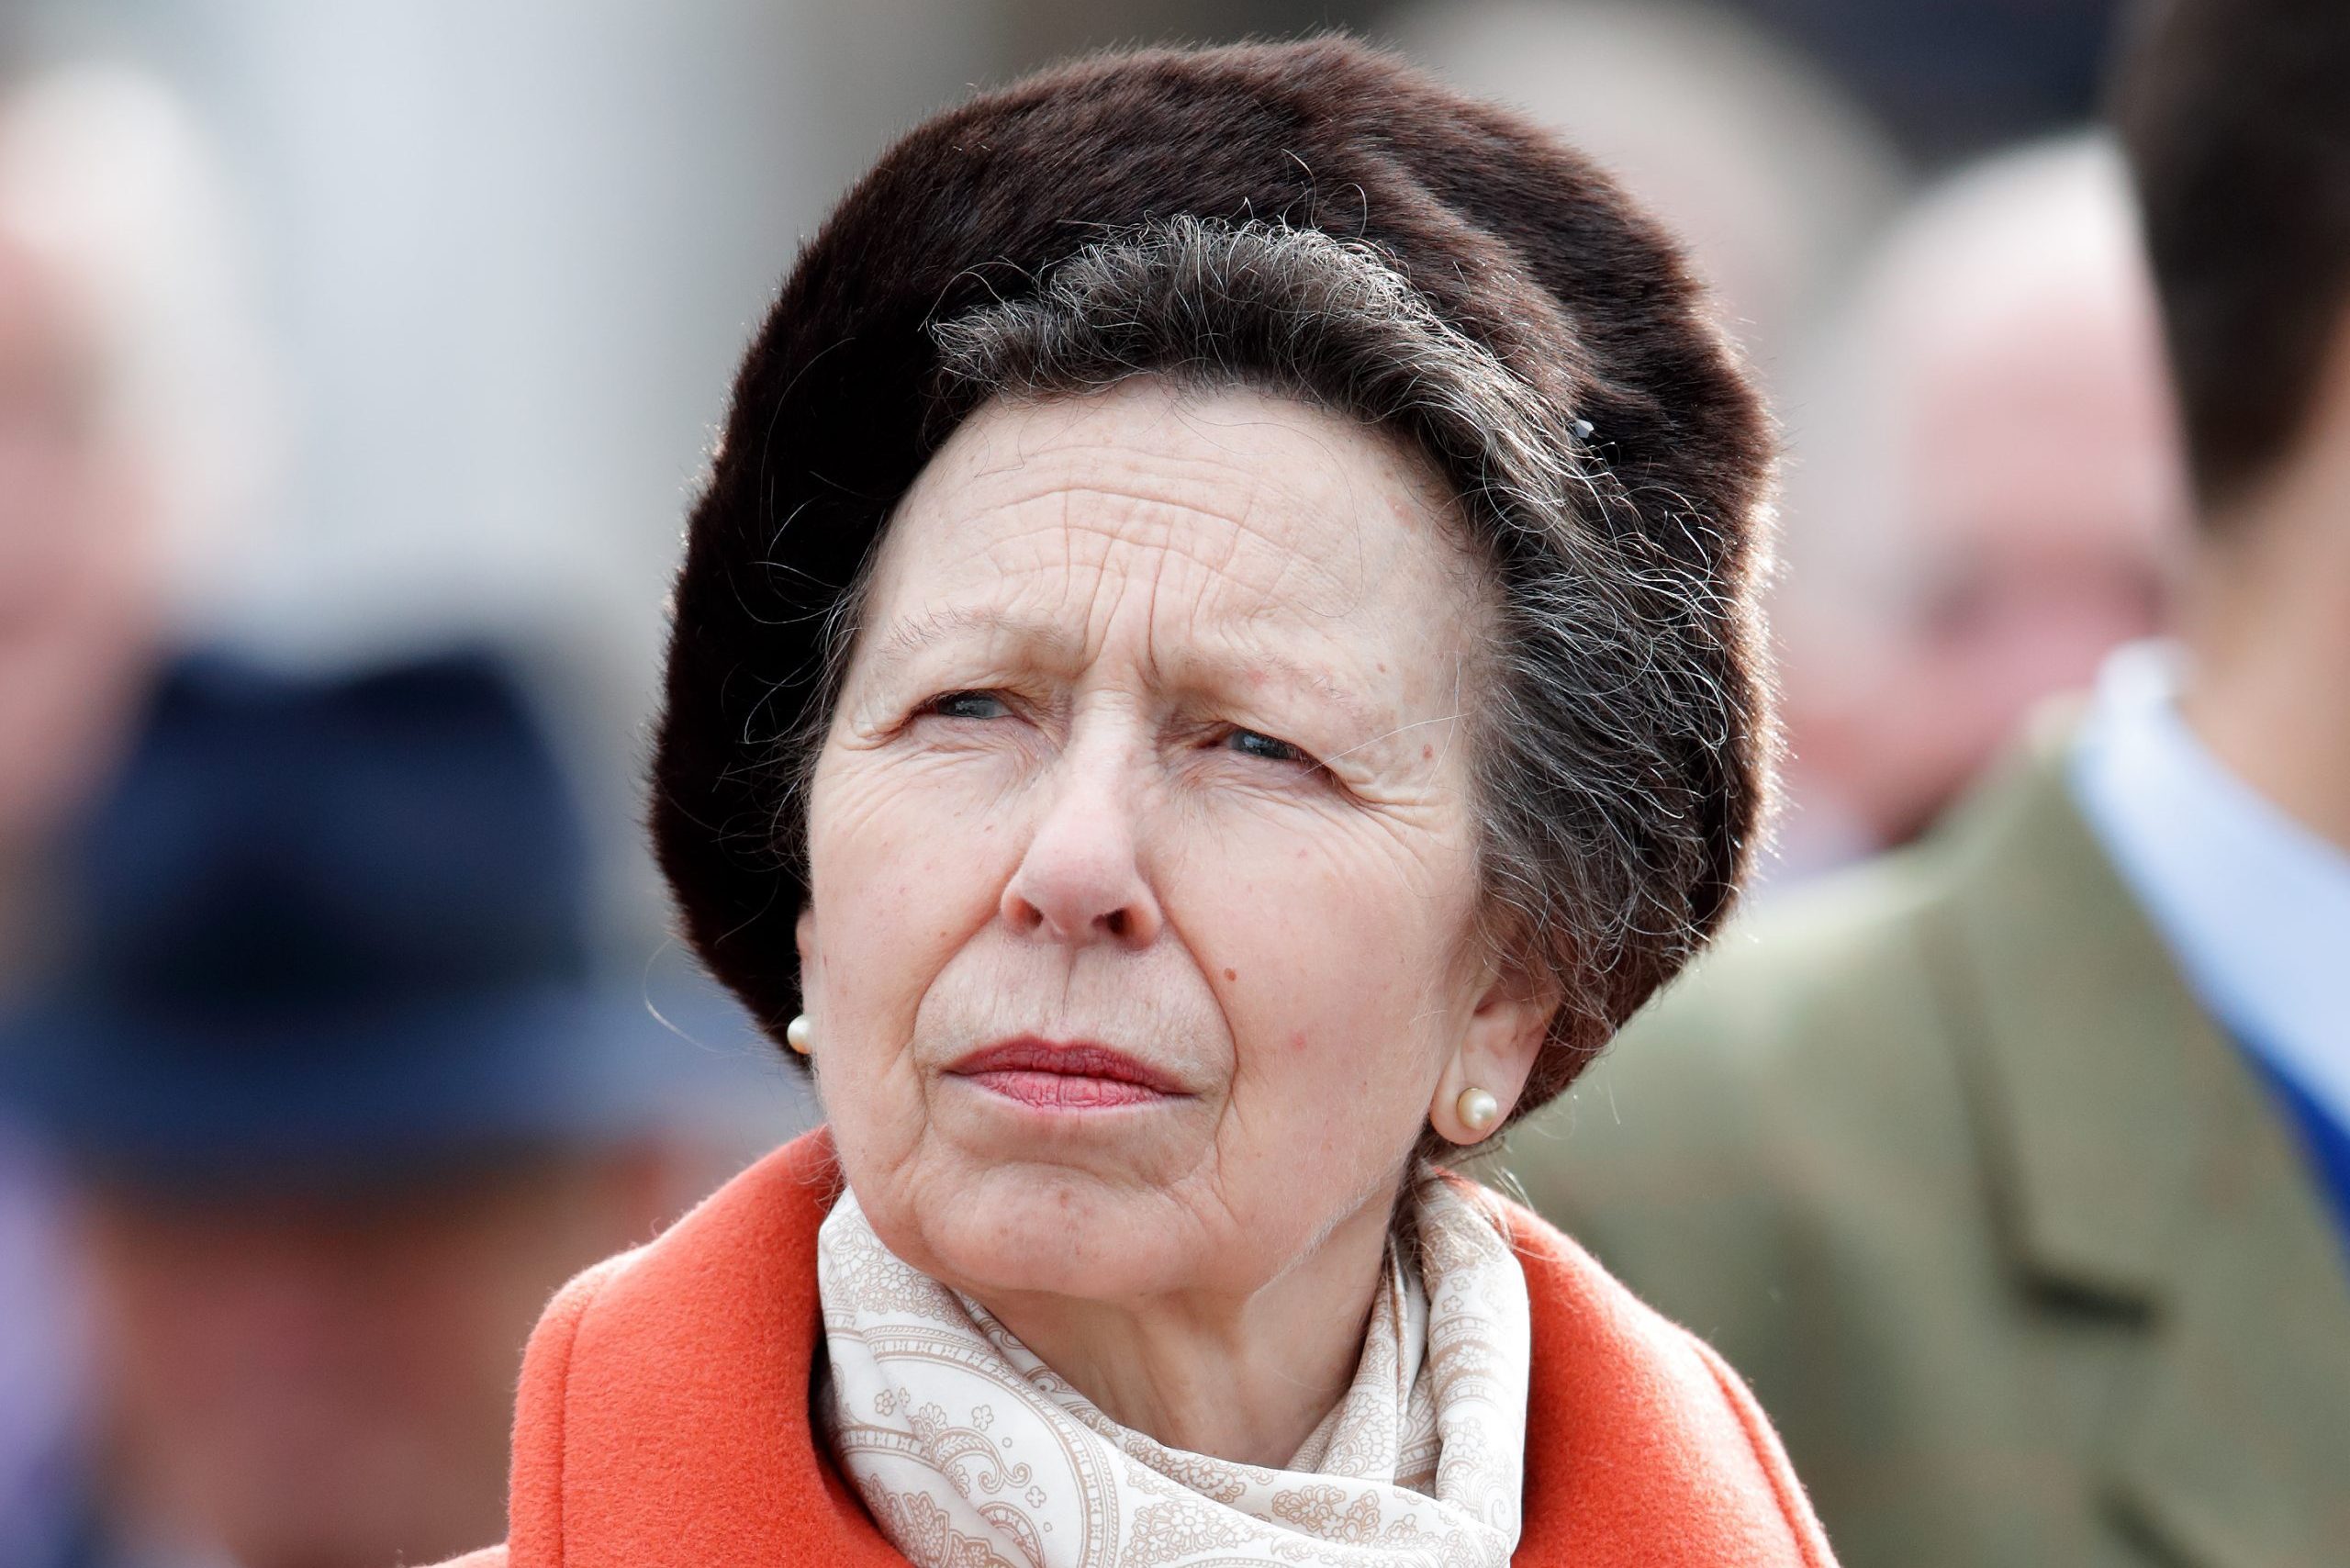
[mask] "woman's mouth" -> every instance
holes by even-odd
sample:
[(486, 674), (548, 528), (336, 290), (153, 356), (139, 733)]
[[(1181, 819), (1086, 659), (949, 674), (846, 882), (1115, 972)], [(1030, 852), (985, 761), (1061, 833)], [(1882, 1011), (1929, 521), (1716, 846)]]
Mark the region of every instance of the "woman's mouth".
[(1097, 1110), (1147, 1104), (1182, 1096), (1186, 1092), (1171, 1079), (1124, 1053), (1094, 1042), (1052, 1042), (1035, 1036), (1024, 1036), (985, 1047), (955, 1061), (946, 1072), (1005, 1098), (1039, 1110)]

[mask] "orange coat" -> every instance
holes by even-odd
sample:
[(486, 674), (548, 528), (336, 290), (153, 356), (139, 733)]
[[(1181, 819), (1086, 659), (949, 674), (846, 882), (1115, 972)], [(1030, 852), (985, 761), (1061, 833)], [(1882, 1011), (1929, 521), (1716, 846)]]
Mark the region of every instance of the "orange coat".
[[(523, 1364), (515, 1429), (508, 1545), (470, 1555), (448, 1568), (905, 1568), (825, 1454), (811, 1423), (810, 1377), (822, 1340), (814, 1268), (817, 1237), (839, 1182), (827, 1134), (799, 1138), (740, 1175), (654, 1243), (591, 1268), (560, 1292), (532, 1338)], [(1826, 1540), (1773, 1431), (1744, 1386), (1708, 1347), (1638, 1302), (1572, 1241), (1526, 1210), (1510, 1211), (1532, 1304), (1532, 1361), (1522, 1537), (1514, 1562), (1566, 1568), (1833, 1568)]]

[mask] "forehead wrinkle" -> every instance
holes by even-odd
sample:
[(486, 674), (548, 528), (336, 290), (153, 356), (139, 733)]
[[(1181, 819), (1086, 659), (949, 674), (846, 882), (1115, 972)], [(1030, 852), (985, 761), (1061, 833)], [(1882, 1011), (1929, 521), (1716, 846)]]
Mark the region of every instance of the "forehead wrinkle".
[[(964, 580), (967, 568), (996, 577), (1058, 568), (1072, 582), (1080, 571), (1102, 576), (1144, 551), (1159, 553), (1150, 568), (1157, 575), (1173, 571), (1185, 560), (1201, 569), (1203, 597), (1225, 602), (1242, 590), (1262, 603), (1232, 608), (1251, 616), (1304, 615), (1298, 602), (1310, 597), (1364, 598), (1370, 585), (1325, 567), (1315, 552), (1270, 536), (1252, 521), (1259, 509), (1253, 489), (1248, 505), (1236, 512), (1096, 484), (1055, 486), (1013, 503), (984, 504), (951, 520), (934, 513), (913, 521), (909, 532), (925, 536), (917, 542), (898, 538), (891, 585), (919, 591), (940, 579)], [(1369, 576), (1359, 548), (1336, 557), (1354, 566), (1357, 578)], [(964, 543), (949, 556), (936, 548), (933, 537)]]
[[(1211, 633), (1201, 627), (1181, 644), (1169, 646), (1158, 625), (1158, 582), (1147, 591), (1141, 643), (1143, 666), (1156, 681), (1243, 691), (1250, 668), (1268, 669), (1333, 704), (1368, 733), (1395, 724), (1392, 711), (1373, 708), (1324, 668), (1286, 653), (1256, 633), (1254, 619), (1234, 618)], [(1092, 649), (1106, 572), (1093, 571), (1083, 633), (1073, 633), (1064, 620), (988, 605), (932, 605), (891, 622), (870, 649), (868, 672), (885, 682), (923, 653), (957, 636), (973, 633), (1044, 655), (1070, 671), (1082, 666)], [(1234, 644), (1232, 656), (1208, 651), (1212, 640)], [(1110, 635), (1104, 626), (1098, 640), (1106, 644)]]
[[(1137, 664), (1152, 684), (1238, 691), (1248, 687), (1249, 670), (1268, 668), (1331, 702), (1367, 730), (1387, 722), (1325, 670), (1280, 650), (1257, 631), (1267, 615), (1262, 611), (1218, 614), (1216, 587), (1229, 581), (1227, 574), (1198, 554), (1161, 542), (1149, 546), (1147, 576), (1113, 574), (1105, 563), (1091, 563), (1087, 572), (1087, 598), (1082, 613), (1085, 634), (1061, 640), (1096, 654), (1113, 643), (1121, 606), (1139, 600), (1140, 626), (1136, 639)], [(1169, 582), (1187, 561), (1205, 568), (1206, 592), (1187, 593)], [(1181, 636), (1163, 619), (1168, 614), (1182, 614), (1188, 628)], [(1220, 644), (1236, 649), (1230, 657), (1217, 651)], [(1299, 625), (1312, 626), (1310, 618), (1296, 617)]]
[[(1280, 651), (1256, 630), (1273, 612), (1289, 608), (1270, 595), (1265, 608), (1219, 615), (1215, 586), (1231, 580), (1227, 570), (1194, 552), (1160, 548), (1154, 553), (1149, 581), (1144, 585), (1140, 660), (1155, 684), (1237, 694), (1249, 687), (1251, 672), (1269, 668), (1331, 702), (1358, 723), (1369, 728), (1376, 722), (1369, 708), (1327, 673)], [(1170, 607), (1185, 616), (1189, 633), (1177, 642), (1174, 632), (1161, 630), (1161, 610), (1169, 607), (1169, 578), (1184, 558), (1204, 568), (1211, 591), (1183, 595), (1181, 604)], [(1237, 657), (1227, 657), (1216, 650), (1220, 644), (1235, 647)], [(1290, 552), (1276, 557), (1285, 572)], [(1291, 616), (1300, 626), (1312, 624), (1306, 617)]]
[[(1168, 674), (1242, 694), (1269, 672), (1342, 710), (1375, 740), (1411, 716), (1386, 701), (1379, 713), (1345, 687), (1329, 666), (1371, 661), (1360, 640), (1333, 637), (1327, 663), (1290, 635), (1350, 625), (1379, 631), (1382, 566), (1426, 569), (1412, 535), (1448, 556), (1461, 547), (1443, 531), (1442, 498), (1409, 483), (1400, 496), (1352, 471), (1353, 451), (1315, 429), (1304, 467), (1320, 477), (1302, 487), (1282, 466), (1247, 468), (1259, 455), (1163, 452), (1130, 442), (990, 441), (957, 467), (942, 467), (902, 537), (891, 598), (946, 600), (958, 589), (995, 596), (988, 613), (929, 614), (913, 643), (927, 647), (957, 628), (979, 628), (1049, 648), (1071, 669), (1091, 658), (1133, 591), (1143, 591), (1141, 663), (1155, 682)], [(1394, 646), (1384, 656), (1406, 660), (1394, 698), (1449, 714), (1459, 704), (1445, 677), (1418, 667), (1420, 649)], [(1181, 419), (1194, 438), (1225, 448), (1224, 431), (1214, 422)], [(1398, 525), (1390, 561), (1378, 559), (1389, 521)], [(1189, 622), (1190, 636), (1177, 642), (1169, 613)], [(908, 627), (888, 639), (910, 654)], [(1040, 610), (1030, 627), (1022, 599)], [(1083, 629), (1066, 632), (1081, 611)]]
[[(1283, 575), (1297, 566), (1314, 566), (1318, 553), (1271, 534), (1256, 521), (1265, 510), (1262, 485), (1249, 484), (1234, 507), (1155, 493), (1147, 487), (1091, 482), (1054, 485), (1050, 492), (1059, 504), (1055, 524), (1073, 541), (1080, 532), (1098, 537), (1110, 548), (1155, 549), (1189, 557), (1221, 577), (1234, 577), (1252, 539), (1263, 546), (1261, 554)], [(1297, 498), (1283, 498), (1292, 515), (1319, 519), (1325, 510), (1304, 505)], [(1036, 496), (992, 510), (1013, 514), (1044, 500), (1044, 491)], [(1018, 534), (993, 543), (1015, 543)], [(1337, 574), (1323, 573), (1334, 585)]]
[[(964, 491), (966, 515), (1016, 509), (1048, 493), (1089, 493), (1239, 522), (1270, 493), (1299, 518), (1318, 519), (1342, 510), (1283, 479), (1295, 462), (1278, 454), (1252, 454), (1212, 439), (1223, 426), (1183, 418), (1162, 418), (1161, 424), (1178, 424), (1212, 450), (1207, 453), (1140, 449), (1130, 440), (1084, 442), (1063, 439), (1058, 431), (1033, 441), (1026, 431), (987, 435), (956, 466), (917, 478), (918, 488), (942, 484)], [(1325, 431), (1309, 432), (1314, 449), (1329, 456), (1327, 463), (1305, 465), (1304, 471), (1340, 479), (1353, 507), (1360, 509), (1356, 478)]]
[(1074, 652), (1076, 644), (1060, 625), (1041, 618), (1021, 616), (993, 606), (929, 605), (913, 614), (896, 618), (859, 658), (870, 677), (886, 681), (931, 649), (955, 636), (977, 632), (988, 636), (1044, 646), (1063, 658)]

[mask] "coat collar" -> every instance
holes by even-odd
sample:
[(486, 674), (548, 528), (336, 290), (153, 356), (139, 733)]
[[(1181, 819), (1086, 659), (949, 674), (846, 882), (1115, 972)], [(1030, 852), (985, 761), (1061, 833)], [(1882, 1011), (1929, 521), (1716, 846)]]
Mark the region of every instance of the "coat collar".
[(2148, 1305), (2164, 1289), (2171, 1232), (2216, 1130), (2207, 1109), (2215, 1081), (2243, 1081), (2242, 1064), (2193, 999), (2071, 800), (2063, 771), (2067, 729), (2053, 720), (1946, 832), (1955, 895), (1941, 904), (1938, 982), (1983, 1049), (1981, 1091), (2002, 1212), (2020, 1261), (2039, 1284), (2130, 1307)]
[[(810, 1419), (811, 1386), (822, 1333), (815, 1284), (816, 1234), (840, 1182), (828, 1137), (820, 1130), (779, 1150), (733, 1181), (656, 1242), (591, 1270), (563, 1291), (531, 1340), (518, 1404), (510, 1516), (510, 1568), (658, 1568), (666, 1564), (819, 1562), (854, 1568), (904, 1568), (824, 1453)], [(1639, 1303), (1573, 1243), (1526, 1210), (1502, 1204), (1502, 1216), (1527, 1274), (1534, 1335), (1523, 1531), (1516, 1562), (1537, 1568), (1834, 1568), (1825, 1540), (1759, 1407), (1712, 1351)]]
[(2350, 1537), (2350, 1492), (2339, 1475), (2350, 1414), (2350, 1283), (2338, 1238), (2298, 1148), (2248, 1064), (2198, 1006), (2071, 800), (2065, 771), (2065, 727), (2051, 722), (1949, 830), (1951, 895), (1935, 909), (1936, 974), (1956, 1024), (1982, 1047), (1961, 1055), (1975, 1073), (1994, 1193), (2023, 1284), (2045, 1297), (2120, 1314), (2142, 1338), (2143, 1354), (2117, 1377), (2102, 1456), (2109, 1501), (2135, 1529), (2160, 1537), (2182, 1561), (2224, 1568), (2277, 1568), (2324, 1562)]

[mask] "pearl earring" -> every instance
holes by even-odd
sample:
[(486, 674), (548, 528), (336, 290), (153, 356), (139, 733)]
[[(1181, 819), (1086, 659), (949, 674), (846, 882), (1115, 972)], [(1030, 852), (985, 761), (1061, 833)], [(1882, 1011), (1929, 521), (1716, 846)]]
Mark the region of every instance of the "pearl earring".
[(803, 1057), (809, 1055), (812, 1043), (812, 1027), (807, 1015), (803, 1014), (792, 1018), (787, 1027), (786, 1041), (791, 1049)]
[(1497, 1098), (1485, 1089), (1472, 1086), (1462, 1091), (1456, 1103), (1456, 1110), (1461, 1123), (1471, 1131), (1481, 1135), (1489, 1129), (1498, 1119), (1501, 1108)]

